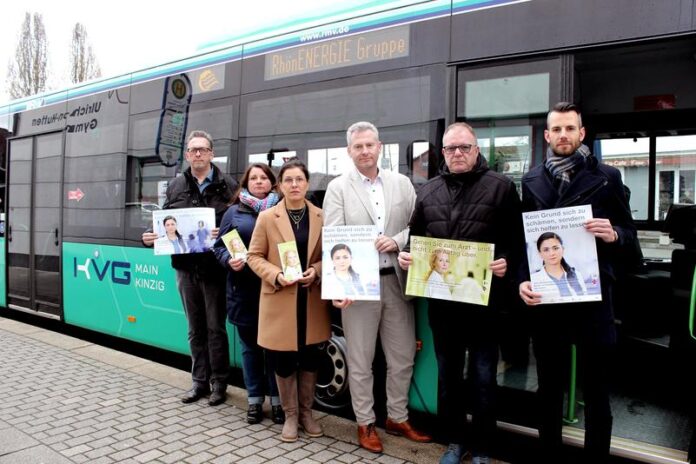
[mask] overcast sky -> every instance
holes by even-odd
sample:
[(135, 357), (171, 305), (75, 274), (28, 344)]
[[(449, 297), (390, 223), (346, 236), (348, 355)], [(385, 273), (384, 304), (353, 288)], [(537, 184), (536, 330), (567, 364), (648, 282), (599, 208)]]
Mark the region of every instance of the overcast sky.
[(56, 89), (68, 86), (68, 61), (72, 30), (76, 22), (84, 24), (104, 77), (117, 75), (193, 54), (200, 45), (227, 36), (273, 26), (281, 22), (334, 11), (356, 4), (374, 4), (375, 0), (352, 0), (337, 2), (322, 0), (236, 0), (199, 2), (172, 0), (123, 0), (107, 2), (81, 0), (67, 1), (43, 0), (3, 1), (0, 25), (0, 103), (7, 101), (7, 66), (15, 51), (21, 26), (26, 12), (42, 14), (48, 40), (50, 82)]

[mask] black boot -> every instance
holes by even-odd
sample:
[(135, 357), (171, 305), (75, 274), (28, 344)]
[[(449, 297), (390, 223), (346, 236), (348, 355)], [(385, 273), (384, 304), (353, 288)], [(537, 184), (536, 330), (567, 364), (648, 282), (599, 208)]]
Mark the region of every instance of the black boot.
[(257, 424), (261, 422), (263, 418), (262, 405), (257, 403), (258, 404), (249, 404), (248, 406), (246, 419), (247, 423), (252, 424)]
[(184, 394), (181, 399), (181, 402), (186, 404), (195, 402), (204, 397), (210, 394), (210, 390), (207, 386), (194, 385), (191, 389)]
[(209, 398), (208, 403), (211, 406), (216, 406), (221, 404), (225, 402), (226, 398), (226, 390), (227, 384), (219, 384), (214, 386), (213, 390)]
[(272, 412), (271, 417), (273, 422), (277, 424), (284, 424), (285, 420), (285, 414), (281, 405), (272, 405)]

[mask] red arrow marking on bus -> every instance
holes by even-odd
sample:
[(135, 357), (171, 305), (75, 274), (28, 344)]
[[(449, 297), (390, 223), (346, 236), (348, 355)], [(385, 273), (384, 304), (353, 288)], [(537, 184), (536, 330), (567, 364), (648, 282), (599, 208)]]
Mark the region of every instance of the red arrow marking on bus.
[(72, 190), (68, 191), (68, 200), (75, 200), (79, 202), (84, 196), (84, 194), (78, 187), (76, 190)]

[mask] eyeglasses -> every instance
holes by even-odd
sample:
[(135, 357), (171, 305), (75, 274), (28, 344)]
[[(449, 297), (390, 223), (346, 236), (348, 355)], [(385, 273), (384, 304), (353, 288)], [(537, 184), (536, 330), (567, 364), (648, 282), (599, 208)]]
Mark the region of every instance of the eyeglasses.
[(307, 180), (303, 177), (297, 177), (293, 178), (289, 177), (287, 177), (282, 180), (282, 184), (291, 185), (296, 184), (300, 185), (304, 184)]
[(212, 152), (212, 148), (202, 147), (190, 147), (192, 148), (187, 148), (187, 152), (190, 154), (195, 155), (196, 153), (200, 153), (202, 155), (206, 155)]
[(468, 154), (476, 145), (467, 144), (464, 144), (460, 145), (452, 145), (443, 147), (444, 152), (448, 155), (453, 155), (455, 154), (457, 149), (463, 154)]

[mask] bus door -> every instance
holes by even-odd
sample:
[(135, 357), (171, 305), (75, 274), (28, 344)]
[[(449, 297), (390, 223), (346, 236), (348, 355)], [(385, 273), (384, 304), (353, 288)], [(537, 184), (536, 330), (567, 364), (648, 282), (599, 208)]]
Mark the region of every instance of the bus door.
[(59, 319), (62, 313), (61, 303), (62, 285), (60, 273), (61, 212), (62, 184), (62, 164), (64, 141), (63, 131), (18, 139), (10, 140), (8, 170), (7, 246), (8, 308), (32, 312)]

